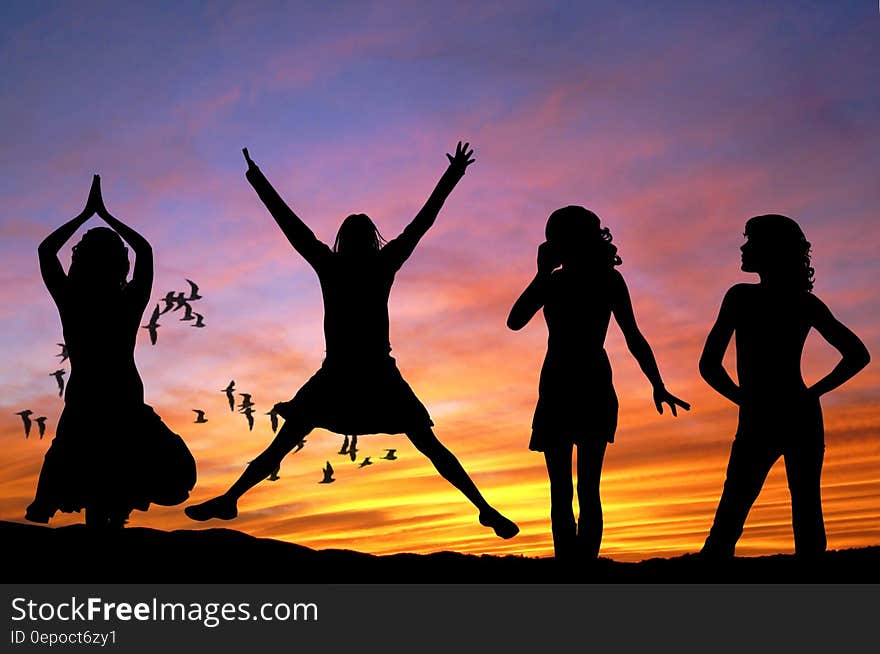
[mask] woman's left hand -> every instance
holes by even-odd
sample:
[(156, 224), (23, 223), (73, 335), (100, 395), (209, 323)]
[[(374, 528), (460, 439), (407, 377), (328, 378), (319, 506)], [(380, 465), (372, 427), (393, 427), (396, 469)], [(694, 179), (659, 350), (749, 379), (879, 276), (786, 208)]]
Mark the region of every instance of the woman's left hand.
[(463, 174), (468, 166), (474, 163), (475, 159), (471, 158), (475, 151), (472, 149), (468, 150), (469, 146), (467, 142), (462, 146), (460, 140), (457, 145), (455, 155), (445, 154), (450, 163), (450, 167), (455, 169)]
[(661, 386), (654, 389), (653, 396), (655, 406), (659, 414), (663, 415), (663, 402), (669, 405), (672, 412), (673, 416), (677, 416), (676, 406), (680, 406), (687, 411), (690, 409), (690, 404), (674, 396)]

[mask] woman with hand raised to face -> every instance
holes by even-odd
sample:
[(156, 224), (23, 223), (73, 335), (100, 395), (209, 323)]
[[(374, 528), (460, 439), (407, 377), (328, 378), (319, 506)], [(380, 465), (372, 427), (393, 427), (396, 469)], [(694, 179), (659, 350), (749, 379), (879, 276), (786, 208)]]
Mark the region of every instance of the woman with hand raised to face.
[[(144, 401), (144, 387), (135, 364), (134, 351), (139, 324), (150, 297), (153, 278), (153, 256), (151, 246), (142, 236), (110, 214), (103, 203), (99, 175), (95, 175), (84, 211), (49, 235), (38, 248), (41, 275), (58, 309), (71, 368), (65, 394), (65, 405), (51, 446), (46, 454), (34, 500), (27, 510), (25, 519), (46, 524), (58, 509), (65, 512), (86, 510), (86, 525), (102, 528), (122, 528), (132, 509), (147, 510), (150, 503), (173, 506), (187, 499), (196, 479), (195, 463), (183, 440), (171, 431)], [(73, 250), (70, 268), (66, 274), (58, 258), (59, 249), (95, 214), (109, 226), (89, 229)], [(127, 280), (129, 265), (126, 243), (135, 251), (135, 264), (131, 279)]]
[(454, 156), (447, 154), (449, 165), (424, 206), (398, 237), (386, 243), (367, 214), (351, 214), (342, 222), (332, 248), (321, 241), (287, 205), (244, 149), (248, 169), (245, 175), (292, 246), (316, 270), (323, 295), (326, 357), (319, 371), (288, 401), (275, 405), (275, 411), (286, 420), (271, 445), (254, 460), (226, 493), (201, 504), (187, 507), (186, 514), (195, 520), (236, 518), (238, 498), (277, 469), (281, 461), (312, 429), (319, 428), (346, 435), (405, 433), (416, 448), (430, 459), (439, 473), (465, 495), (479, 511), (479, 521), (504, 539), (516, 535), (518, 527), (487, 503), (455, 456), (436, 438), (428, 412), (399, 373), (395, 360), (390, 356), (388, 301), (395, 276), (434, 222), (446, 199), (473, 161), (469, 144), (458, 143)]
[[(556, 559), (567, 561), (575, 559), (591, 561), (597, 558), (602, 537), (603, 521), (599, 490), (601, 470), (607, 443), (613, 442), (617, 424), (618, 401), (612, 382), (612, 370), (603, 344), (612, 314), (616, 318), (629, 348), (653, 387), (653, 398), (657, 411), (662, 414), (664, 402), (676, 416), (678, 406), (688, 410), (690, 406), (665, 390), (652, 350), (637, 326), (626, 282), (615, 267), (622, 263), (607, 227), (603, 228), (595, 213), (579, 206), (568, 206), (552, 212), (545, 228), (546, 241), (538, 247), (537, 274), (512, 307), (507, 324), (513, 330), (521, 330), (541, 308), (549, 331), (547, 352), (539, 381), (539, 398), (534, 415), (529, 449), (544, 453), (550, 481), (552, 534)], [(572, 453), (577, 445), (577, 486), (580, 515), (576, 524), (572, 508)]]

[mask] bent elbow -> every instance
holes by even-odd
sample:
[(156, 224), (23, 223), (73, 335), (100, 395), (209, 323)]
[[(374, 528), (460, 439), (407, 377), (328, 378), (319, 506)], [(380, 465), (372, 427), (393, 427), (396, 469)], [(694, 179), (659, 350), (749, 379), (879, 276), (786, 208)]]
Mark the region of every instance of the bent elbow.
[(860, 350), (854, 358), (854, 362), (857, 367), (860, 370), (866, 367), (871, 361), (871, 357), (869, 352), (866, 347), (862, 344)]
[(701, 357), (698, 366), (700, 375), (705, 381), (710, 382), (714, 378), (717, 366), (705, 357)]

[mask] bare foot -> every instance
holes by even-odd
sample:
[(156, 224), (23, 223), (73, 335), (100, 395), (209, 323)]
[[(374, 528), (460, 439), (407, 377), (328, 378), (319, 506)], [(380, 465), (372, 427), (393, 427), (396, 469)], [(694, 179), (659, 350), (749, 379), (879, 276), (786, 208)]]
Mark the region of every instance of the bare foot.
[(188, 506), (184, 510), (185, 514), (190, 518), (197, 521), (205, 521), (214, 518), (225, 520), (230, 520), (237, 517), (237, 503), (223, 494), (200, 504)]
[(502, 514), (493, 508), (480, 512), (479, 520), (481, 525), (493, 528), (497, 536), (506, 539), (512, 538), (519, 533), (519, 527), (512, 521), (503, 516)]

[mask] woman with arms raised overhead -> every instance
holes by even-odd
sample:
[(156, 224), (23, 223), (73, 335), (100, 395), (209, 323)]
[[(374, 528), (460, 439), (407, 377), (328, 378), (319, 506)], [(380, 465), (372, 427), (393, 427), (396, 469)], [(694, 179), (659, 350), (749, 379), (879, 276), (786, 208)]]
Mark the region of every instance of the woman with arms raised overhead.
[[(138, 327), (150, 297), (153, 278), (153, 256), (151, 246), (142, 236), (110, 214), (103, 204), (99, 176), (95, 176), (84, 212), (52, 232), (38, 248), (42, 277), (58, 309), (71, 368), (65, 394), (65, 405), (51, 446), (46, 454), (35, 497), (26, 514), (26, 519), (44, 524), (59, 510), (66, 512), (86, 510), (86, 525), (107, 528), (122, 528), (132, 509), (147, 510), (150, 503), (173, 506), (187, 499), (196, 479), (195, 462), (183, 441), (166, 426), (144, 400), (144, 388), (133, 358)], [(69, 271), (65, 274), (57, 255), (61, 248), (94, 213), (109, 226), (90, 229), (74, 247)], [(135, 252), (135, 264), (131, 280), (127, 280), (129, 264), (125, 241)]]
[(271, 444), (250, 465), (226, 493), (201, 504), (188, 507), (185, 513), (194, 520), (237, 517), (237, 502), (244, 493), (271, 474), (285, 456), (315, 427), (346, 435), (405, 433), (415, 447), (432, 461), (438, 472), (465, 495), (479, 511), (479, 521), (504, 539), (516, 535), (518, 527), (488, 504), (454, 455), (434, 436), (430, 415), (402, 377), (390, 353), (388, 301), (395, 275), (435, 220), (444, 202), (473, 160), (468, 145), (459, 143), (448, 167), (422, 209), (397, 238), (385, 243), (371, 219), (364, 214), (350, 214), (339, 228), (333, 248), (320, 241), (282, 199), (244, 149), (248, 179), (294, 249), (316, 270), (323, 295), (326, 357), (319, 371), (287, 402), (276, 404), (275, 411), (286, 420)]

